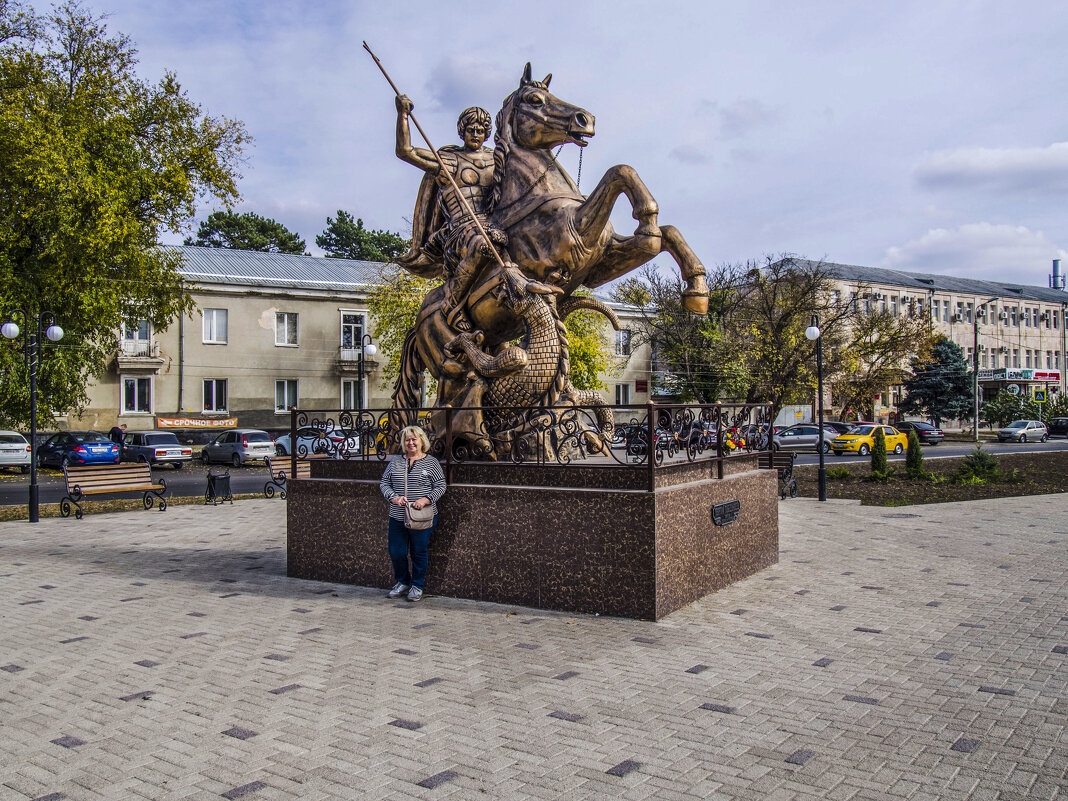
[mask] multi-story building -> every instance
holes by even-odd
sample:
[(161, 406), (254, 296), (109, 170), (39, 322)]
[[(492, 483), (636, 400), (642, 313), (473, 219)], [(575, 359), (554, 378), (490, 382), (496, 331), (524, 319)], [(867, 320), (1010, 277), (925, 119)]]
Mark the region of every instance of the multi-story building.
[[(160, 331), (153, 331), (146, 321), (119, 332), (115, 362), (89, 388), (90, 402), (80, 416), (70, 415), (66, 425), (107, 430), (118, 421), (133, 429), (234, 427), (285, 428), (290, 408), (315, 409), (389, 408), (393, 379), (385, 375), (380, 354), (369, 359), (360, 346), (374, 329), (368, 313), (368, 295), (378, 282), (381, 263), (226, 249), (182, 247), (184, 277), (196, 309)], [(604, 375), (607, 402), (644, 403), (648, 398), (648, 369), (639, 352), (624, 365), (620, 359), (620, 375)], [(611, 332), (619, 355), (630, 353), (629, 331)], [(611, 304), (625, 318), (626, 306)]]
[[(981, 391), (988, 396), (1002, 390), (1028, 394), (1036, 387), (1068, 392), (1068, 362), (1068, 294), (1063, 289), (1031, 286), (1007, 282), (979, 280), (832, 263), (823, 265), (836, 282), (831, 301), (857, 303), (861, 309), (929, 316), (936, 331), (945, 335), (964, 350), (968, 364), (977, 366)], [(895, 387), (875, 399), (876, 416), (883, 420), (894, 414), (901, 390)], [(1054, 276), (1059, 274), (1058, 264), (1054, 264)]]

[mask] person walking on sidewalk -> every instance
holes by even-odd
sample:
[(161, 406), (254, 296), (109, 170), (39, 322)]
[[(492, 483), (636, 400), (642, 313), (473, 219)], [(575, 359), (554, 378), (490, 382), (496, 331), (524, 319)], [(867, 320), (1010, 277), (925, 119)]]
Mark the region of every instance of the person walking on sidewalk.
[[(388, 547), (396, 583), (386, 597), (398, 598), (405, 593), (408, 601), (417, 602), (422, 598), (429, 559), (428, 549), (430, 537), (437, 524), (437, 501), (444, 495), (446, 488), (445, 478), (439, 462), (428, 454), (430, 443), (424, 429), (410, 425), (399, 432), (404, 454), (401, 459), (390, 460), (380, 482), (381, 492), (389, 503), (388, 528)], [(405, 508), (409, 500), (417, 510), (433, 505), (434, 523), (427, 529), (412, 529), (405, 525)]]

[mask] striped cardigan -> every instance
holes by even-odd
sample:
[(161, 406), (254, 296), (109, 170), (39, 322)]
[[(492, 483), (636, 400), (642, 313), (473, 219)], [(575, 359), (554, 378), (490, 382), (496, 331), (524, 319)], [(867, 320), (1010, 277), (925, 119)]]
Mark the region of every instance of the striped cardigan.
[[(434, 515), (437, 514), (436, 502), (444, 495), (446, 488), (445, 478), (439, 462), (431, 456), (425, 456), (415, 462), (408, 472), (408, 501), (412, 502), (424, 497), (429, 498), (433, 506)], [(389, 462), (380, 482), (380, 490), (387, 501), (404, 494), (405, 480), (405, 468), (408, 463), (407, 457), (402, 456)], [(389, 503), (389, 518), (404, 521), (404, 507)]]

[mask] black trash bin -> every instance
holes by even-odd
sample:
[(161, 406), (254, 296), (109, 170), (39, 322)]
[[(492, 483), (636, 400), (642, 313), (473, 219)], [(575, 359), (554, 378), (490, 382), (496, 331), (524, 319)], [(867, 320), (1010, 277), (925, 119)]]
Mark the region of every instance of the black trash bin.
[(207, 476), (207, 484), (205, 494), (205, 505), (209, 504), (215, 505), (229, 501), (232, 505), (232, 493), (230, 485), (230, 477), (229, 470), (225, 469), (219, 473), (214, 472), (213, 469), (209, 469)]

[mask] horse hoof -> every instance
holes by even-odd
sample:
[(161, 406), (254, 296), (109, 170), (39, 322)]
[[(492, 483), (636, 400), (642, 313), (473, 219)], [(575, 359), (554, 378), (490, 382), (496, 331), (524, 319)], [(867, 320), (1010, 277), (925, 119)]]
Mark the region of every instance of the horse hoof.
[(703, 315), (707, 313), (709, 299), (707, 293), (702, 293), (696, 290), (688, 290), (683, 291), (683, 304), (685, 308), (694, 313)]

